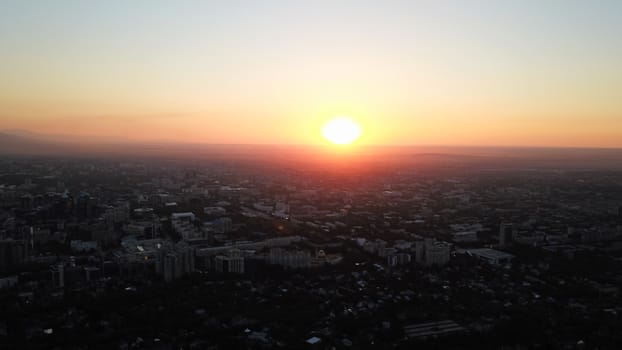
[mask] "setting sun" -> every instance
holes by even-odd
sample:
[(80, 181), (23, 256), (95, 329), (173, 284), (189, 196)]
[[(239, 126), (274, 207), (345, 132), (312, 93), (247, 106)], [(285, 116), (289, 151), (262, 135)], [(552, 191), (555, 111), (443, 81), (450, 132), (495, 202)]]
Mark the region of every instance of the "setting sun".
[(362, 131), (360, 125), (352, 119), (345, 117), (338, 117), (328, 121), (322, 128), (322, 135), (325, 139), (334, 144), (341, 145), (351, 144), (361, 136)]

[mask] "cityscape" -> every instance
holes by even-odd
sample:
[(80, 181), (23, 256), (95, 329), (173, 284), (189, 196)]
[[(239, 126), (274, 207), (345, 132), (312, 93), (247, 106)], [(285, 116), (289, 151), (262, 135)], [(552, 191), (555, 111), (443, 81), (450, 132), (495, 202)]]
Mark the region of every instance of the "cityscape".
[(38, 347), (72, 348), (76, 343), (89, 348), (154, 349), (182, 348), (211, 349), (250, 348), (407, 348), (415, 347), (569, 348), (613, 348), (621, 341), (620, 304), (622, 241), (622, 170), (548, 169), (495, 169), (471, 164), (430, 167), (388, 167), (369, 173), (344, 169), (328, 171), (283, 164), (271, 167), (245, 161), (209, 161), (24, 158), (3, 158), (0, 177), (2, 235), (0, 257), (2, 306), (0, 341), (7, 346), (25, 343)]
[(361, 349), (622, 350), (622, 0), (546, 0), (338, 0), (229, 0), (225, 1), (167, 0), (2, 0), (0, 14), (0, 350), (336, 350)]

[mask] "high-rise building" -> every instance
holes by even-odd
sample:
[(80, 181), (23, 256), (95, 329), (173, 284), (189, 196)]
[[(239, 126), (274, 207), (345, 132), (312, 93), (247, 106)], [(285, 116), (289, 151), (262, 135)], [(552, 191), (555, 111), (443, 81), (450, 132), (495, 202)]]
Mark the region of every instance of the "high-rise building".
[(450, 245), (446, 243), (437, 242), (430, 246), (426, 247), (425, 256), (425, 264), (429, 266), (435, 265), (440, 266), (447, 264), (450, 260)]
[(425, 249), (425, 243), (423, 240), (419, 240), (415, 242), (415, 259), (418, 264), (423, 264), (425, 260), (425, 255), (424, 257)]
[(228, 257), (227, 257), (223, 255), (219, 255), (214, 258), (214, 268), (216, 272), (223, 273), (228, 272)]
[(396, 253), (388, 256), (387, 257), (387, 265), (391, 267), (392, 267), (409, 264), (411, 261), (411, 255), (407, 253)]
[(87, 219), (92, 218), (96, 210), (96, 198), (92, 198), (88, 193), (84, 192), (80, 192), (78, 196), (74, 200), (74, 214), (80, 219)]
[(451, 254), (451, 245), (446, 242), (441, 242), (431, 238), (426, 238), (424, 241), (415, 241), (415, 261), (419, 264), (424, 264), (430, 266), (434, 265), (441, 266), (447, 264), (450, 260)]
[(225, 217), (221, 217), (221, 218), (211, 221), (208, 225), (214, 232), (223, 234), (226, 233), (230, 233), (233, 229), (233, 224), (231, 218)]
[(62, 288), (64, 288), (65, 284), (65, 267), (63, 263), (61, 263), (51, 267), (52, 278), (55, 286)]
[(162, 275), (166, 282), (170, 282), (195, 271), (195, 250), (183, 241), (173, 246), (164, 246), (159, 249), (156, 254), (156, 273)]
[(220, 255), (215, 257), (215, 271), (223, 273), (232, 273), (243, 274), (245, 271), (244, 263), (245, 265), (245, 260), (241, 253), (240, 249), (232, 249), (228, 251), (227, 256)]
[(188, 239), (203, 238), (203, 234), (195, 224), (195, 215), (191, 212), (187, 212), (183, 213), (173, 213), (171, 217), (171, 221), (172, 225), (174, 231), (178, 234), (184, 239)]
[(107, 208), (104, 213), (104, 217), (105, 221), (109, 224), (113, 224), (127, 222), (129, 221), (130, 214), (129, 212), (130, 208), (129, 203), (125, 202), (120, 202), (116, 206), (112, 206)]
[(163, 265), (163, 277), (166, 282), (170, 282), (178, 278), (178, 272), (177, 272), (179, 268), (177, 255), (169, 253), (164, 256)]
[(23, 241), (19, 240), (7, 239), (9, 240), (0, 240), (0, 272), (3, 272), (13, 267), (18, 266), (22, 264), (27, 261), (28, 257), (28, 241), (26, 240)]
[(499, 234), (499, 245), (502, 246), (506, 246), (511, 244), (515, 235), (515, 228), (513, 224), (509, 223), (503, 223), (500, 225)]
[(240, 250), (236, 249), (234, 249), (229, 252), (229, 272), (234, 273), (242, 274), (245, 271), (244, 266), (244, 257), (242, 257)]

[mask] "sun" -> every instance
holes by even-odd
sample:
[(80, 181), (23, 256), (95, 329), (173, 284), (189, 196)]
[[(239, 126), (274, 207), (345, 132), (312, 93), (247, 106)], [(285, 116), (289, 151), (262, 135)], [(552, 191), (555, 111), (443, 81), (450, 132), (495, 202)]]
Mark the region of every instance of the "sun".
[(349, 117), (335, 117), (324, 124), (322, 131), (322, 136), (331, 143), (339, 145), (345, 145), (350, 144), (357, 140), (361, 136), (362, 132), (360, 125)]

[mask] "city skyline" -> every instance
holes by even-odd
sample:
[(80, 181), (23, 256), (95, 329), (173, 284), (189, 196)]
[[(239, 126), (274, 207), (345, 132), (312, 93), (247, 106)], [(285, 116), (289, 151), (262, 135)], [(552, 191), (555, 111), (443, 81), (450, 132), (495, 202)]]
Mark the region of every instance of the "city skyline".
[(359, 145), (454, 145), (576, 147), (622, 147), (622, 122), (620, 105), (622, 86), (622, 47), (619, 43), (622, 4), (615, 1), (590, 2), (568, 1), (535, 2), (483, 1), (475, 5), (464, 2), (440, 1), (394, 2), (358, 1), (298, 3), (286, 1), (242, 2), (149, 2), (8, 1), (0, 15), (0, 77), (0, 131), (17, 129), (44, 134), (63, 134), (71, 138), (190, 143), (323, 145), (322, 126), (333, 117), (347, 115), (363, 127)]
[(343, 350), (348, 349), (619, 349), (622, 336), (622, 1), (548, 0), (313, 0), (168, 0), (4, 0), (0, 14), (0, 343), (0, 349), (236, 350), (283, 349)]

